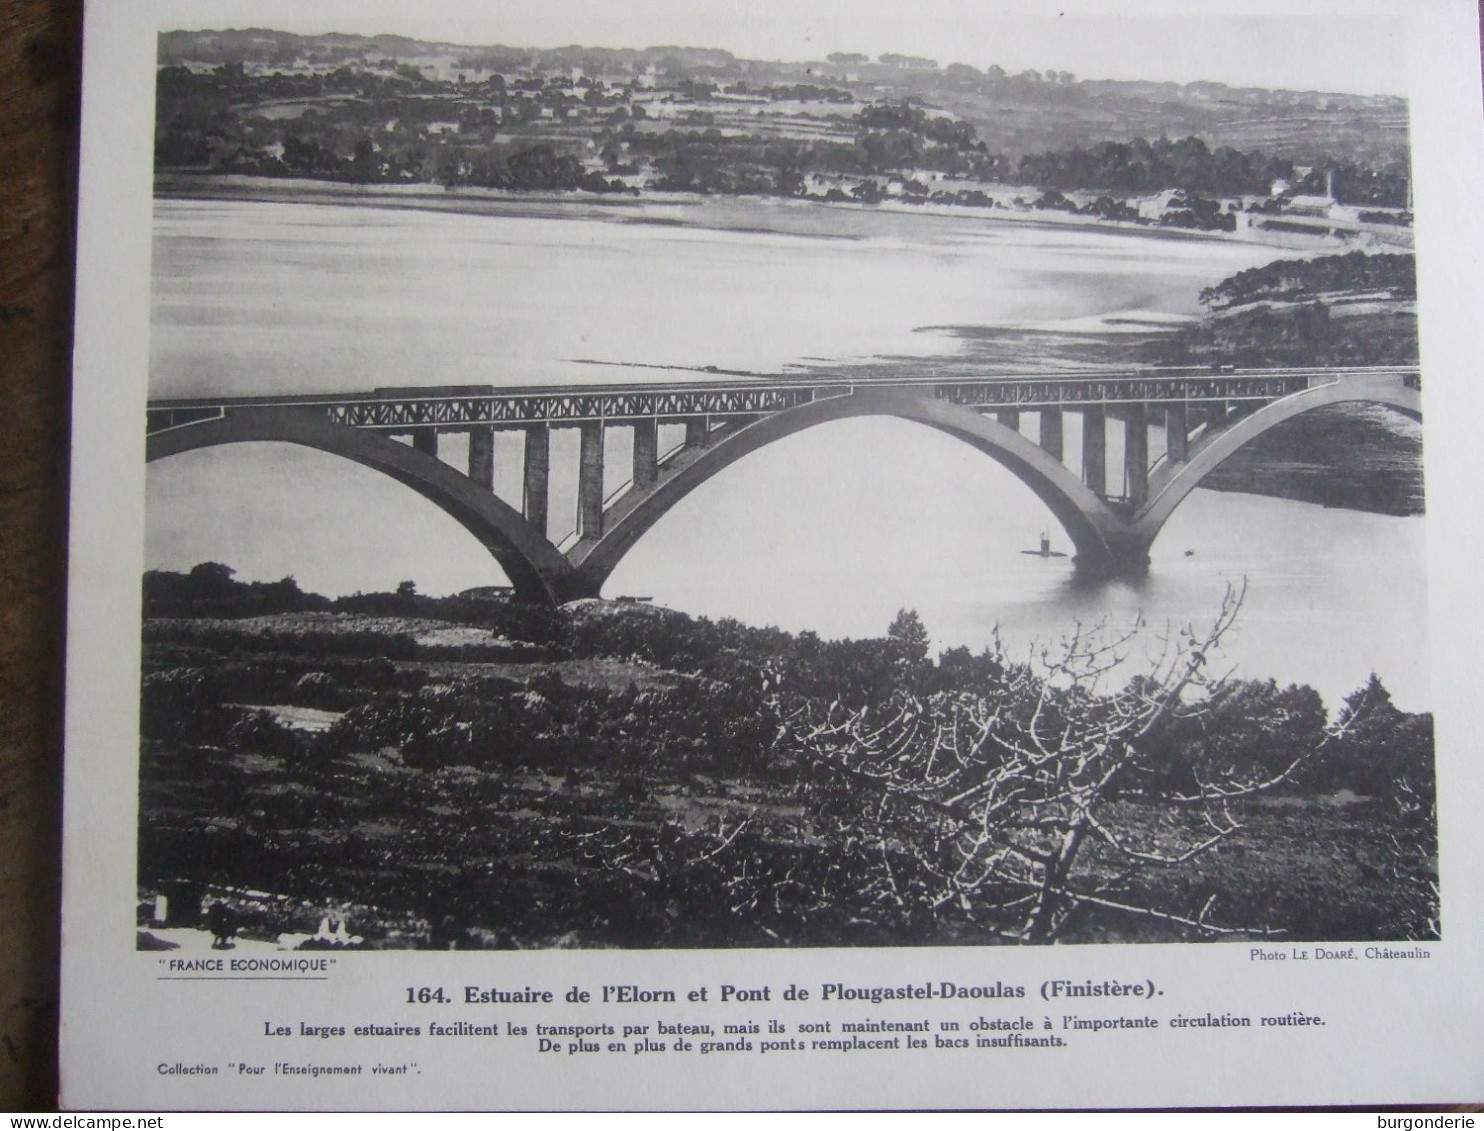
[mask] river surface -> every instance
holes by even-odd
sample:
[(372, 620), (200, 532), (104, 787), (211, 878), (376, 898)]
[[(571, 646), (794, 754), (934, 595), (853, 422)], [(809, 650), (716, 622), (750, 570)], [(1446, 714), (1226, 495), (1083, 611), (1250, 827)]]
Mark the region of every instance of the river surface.
[[(1248, 243), (1016, 221), (733, 199), (584, 205), (507, 202), (461, 211), (345, 204), (163, 199), (156, 203), (151, 382), (152, 396), (355, 391), (386, 385), (599, 383), (703, 376), (707, 367), (762, 375), (847, 370), (954, 373), (985, 333), (1045, 345), (1016, 358), (1016, 368), (1066, 367), (1117, 354), (1121, 340), (1198, 315), (1197, 291), (1242, 269), (1295, 253)], [(858, 419), (823, 425), (774, 444), (730, 466), (667, 513), (615, 570), (605, 595), (641, 595), (689, 612), (836, 636), (880, 635), (900, 607), (917, 608), (938, 646), (985, 647), (995, 630), (1012, 651), (1058, 640), (1078, 622), (1149, 625), (1129, 664), (1157, 651), (1161, 632), (1213, 619), (1229, 586), (1245, 587), (1245, 604), (1223, 654), (1238, 676), (1313, 684), (1331, 707), (1376, 670), (1404, 708), (1427, 707), (1423, 521), (1232, 492), (1194, 491), (1163, 530), (1141, 583), (1078, 584), (1068, 559), (1026, 556), (1044, 530), (1057, 550), (1072, 550), (1045, 507), (1005, 469), (946, 436), (900, 420)], [(200, 450), (149, 467), (146, 566), (181, 571), (205, 559), (229, 563), (245, 581), (295, 576), (303, 588), (328, 594), (389, 589), (409, 578), (428, 594), (502, 582), (498, 567), (459, 525), (405, 488), (344, 460), (288, 445), (262, 444)], [(551, 535), (562, 538), (575, 512), (576, 432), (554, 432)], [(518, 501), (519, 439), (503, 435), (497, 445), (497, 492)], [(630, 433), (609, 431), (609, 489), (622, 485)], [(1110, 483), (1116, 482), (1123, 437), (1110, 424)], [(444, 457), (458, 464), (466, 442), (446, 436)], [(1075, 416), (1068, 416), (1067, 452), (1079, 451)]]

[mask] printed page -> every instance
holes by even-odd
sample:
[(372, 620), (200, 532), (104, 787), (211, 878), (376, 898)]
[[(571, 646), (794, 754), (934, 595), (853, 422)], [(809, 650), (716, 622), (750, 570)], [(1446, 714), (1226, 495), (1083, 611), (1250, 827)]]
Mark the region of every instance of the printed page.
[(1479, 759), (1474, 743), (1478, 525), (1480, 77), (1476, 10), (1460, 3), (870, 3), (429, 5), (145, 0), (90, 9), (86, 37), (74, 405), (62, 1028), (64, 1104), (88, 1109), (1075, 1108), (1463, 1102), (1484, 1090)]

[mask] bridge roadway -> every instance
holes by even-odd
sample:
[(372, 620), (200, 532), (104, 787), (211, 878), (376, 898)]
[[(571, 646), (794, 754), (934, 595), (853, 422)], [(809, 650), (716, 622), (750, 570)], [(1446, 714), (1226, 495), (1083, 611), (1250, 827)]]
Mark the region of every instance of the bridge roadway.
[[(569, 387), (436, 386), (344, 394), (151, 400), (147, 407), (147, 460), (229, 442), (287, 441), (339, 455), (384, 473), (422, 494), (463, 524), (497, 558), (521, 598), (551, 602), (596, 595), (625, 552), (676, 502), (735, 460), (785, 436), (833, 420), (877, 414), (915, 421), (962, 440), (1009, 468), (1047, 504), (1076, 548), (1078, 568), (1097, 573), (1139, 572), (1163, 523), (1199, 481), (1251, 440), (1296, 415), (1338, 403), (1374, 403), (1421, 420), (1421, 376), (1415, 367), (1221, 370), (1115, 369), (944, 380), (940, 378), (803, 380), (710, 377), (687, 382)], [(551, 430), (575, 428), (579, 434), (577, 526), (568, 539), (549, 538)], [(519, 511), (494, 493), (495, 433), (516, 431), (523, 436), (522, 503)], [(605, 431), (632, 429), (632, 470), (625, 487), (604, 497)], [(1121, 483), (1107, 482), (1108, 420), (1120, 422), (1125, 440)], [(1080, 476), (1064, 463), (1064, 420), (1069, 411), (1081, 417)], [(469, 438), (466, 469), (439, 459), (439, 436), (463, 432)], [(684, 440), (662, 452), (659, 431), (662, 425), (683, 426)], [(1165, 454), (1150, 461), (1149, 427), (1164, 427)], [(1034, 414), (1035, 441), (1022, 434), (1022, 413)]]

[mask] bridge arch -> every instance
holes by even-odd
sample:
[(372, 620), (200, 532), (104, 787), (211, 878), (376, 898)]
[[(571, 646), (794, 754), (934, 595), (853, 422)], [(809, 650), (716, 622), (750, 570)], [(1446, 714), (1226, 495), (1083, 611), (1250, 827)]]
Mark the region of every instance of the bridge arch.
[(330, 423), (322, 417), (298, 410), (273, 408), (233, 408), (219, 418), (153, 433), (147, 437), (147, 462), (206, 447), (243, 442), (289, 442), (339, 456), (386, 475), (418, 493), (455, 519), (496, 558), (520, 597), (550, 603), (564, 599), (565, 580), (571, 568), (565, 558), (516, 510), (447, 464), (381, 434)]
[(1360, 377), (1347, 377), (1286, 396), (1268, 404), (1220, 432), (1207, 443), (1198, 447), (1186, 462), (1162, 467), (1151, 477), (1149, 501), (1133, 516), (1129, 534), (1147, 550), (1177, 507), (1202, 480), (1242, 448), (1270, 430), (1295, 417), (1328, 406), (1347, 403), (1379, 404), (1420, 422), (1422, 415), (1420, 391), (1406, 386), (1393, 375), (1389, 374)]
[(349, 459), (408, 486), (460, 523), (498, 560), (521, 598), (549, 603), (598, 594), (617, 564), (663, 515), (707, 480), (746, 455), (787, 436), (827, 422), (861, 416), (886, 416), (916, 422), (963, 441), (1007, 468), (1047, 506), (1076, 548), (1079, 567), (1101, 572), (1136, 570), (1147, 564), (1149, 548), (1174, 510), (1212, 471), (1253, 440), (1297, 415), (1339, 403), (1375, 403), (1421, 420), (1421, 393), (1392, 372), (1344, 376), (1278, 399), (1197, 442), (1184, 462), (1166, 464), (1150, 474), (1148, 501), (1133, 514), (1102, 499), (1059, 460), (1016, 431), (973, 409), (908, 386), (875, 386), (830, 396), (717, 429), (704, 444), (684, 446), (667, 460), (650, 486), (632, 489), (603, 511), (601, 535), (582, 539), (564, 554), (521, 514), (472, 479), (433, 456), (374, 431), (332, 422), (317, 410), (291, 405), (224, 405), (217, 417), (156, 431), (147, 437), (147, 461), (200, 448), (251, 441), (290, 442)]
[[(821, 399), (716, 433), (712, 443), (644, 492), (631, 492), (616, 502), (606, 515), (602, 537), (576, 547), (570, 558), (575, 568), (568, 582), (572, 595), (595, 596), (621, 559), (666, 512), (706, 481), (741, 458), (787, 436), (827, 422), (862, 416), (890, 416), (926, 425), (971, 445), (1009, 469), (1046, 504), (1073, 542), (1080, 563), (1102, 569), (1117, 556), (1123, 541), (1122, 525), (1113, 510), (1063, 464), (1022, 435), (969, 408), (889, 387)], [(674, 459), (688, 459), (684, 448)]]

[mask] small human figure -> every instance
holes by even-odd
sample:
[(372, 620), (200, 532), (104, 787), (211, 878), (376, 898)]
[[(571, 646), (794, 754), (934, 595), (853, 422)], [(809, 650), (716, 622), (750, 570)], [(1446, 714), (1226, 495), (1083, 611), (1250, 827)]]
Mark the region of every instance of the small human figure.
[(233, 941), (238, 929), (235, 917), (227, 906), (221, 902), (214, 902), (210, 907), (208, 913), (208, 925), (213, 938), (212, 949), (231, 949), (235, 946)]

